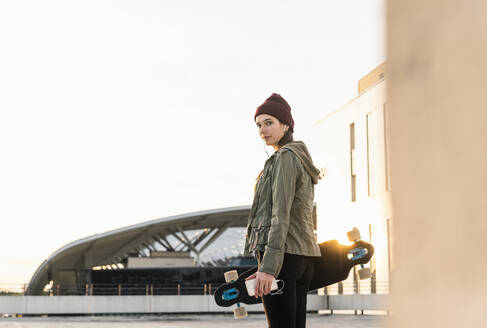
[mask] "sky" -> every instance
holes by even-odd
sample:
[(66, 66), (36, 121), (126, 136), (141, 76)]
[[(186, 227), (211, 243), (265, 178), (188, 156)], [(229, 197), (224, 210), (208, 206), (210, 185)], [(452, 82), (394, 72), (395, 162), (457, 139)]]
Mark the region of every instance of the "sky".
[(381, 0), (230, 1), (226, 0), (106, 1), (33, 1), (11, 0), (0, 3), (0, 286), (26, 283), (43, 260), (60, 247), (76, 239), (157, 218), (209, 209), (251, 204), (255, 179), (272, 149), (264, 146), (253, 120), (255, 109), (273, 92), (281, 94), (290, 104), (295, 122), (295, 139), (307, 142), (317, 121), (356, 96), (358, 80), (385, 60), (385, 1)]

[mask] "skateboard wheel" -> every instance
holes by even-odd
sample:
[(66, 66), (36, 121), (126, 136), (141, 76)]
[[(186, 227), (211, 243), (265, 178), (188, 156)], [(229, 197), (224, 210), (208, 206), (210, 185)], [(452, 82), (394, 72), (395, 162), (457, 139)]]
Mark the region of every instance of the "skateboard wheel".
[(372, 277), (372, 273), (370, 268), (363, 268), (358, 271), (359, 279), (362, 280), (367, 279)]
[(349, 241), (352, 242), (356, 241), (361, 239), (360, 231), (356, 228), (354, 227), (351, 231), (347, 232), (347, 236)]
[(224, 273), (225, 279), (225, 280), (228, 284), (228, 282), (236, 281), (238, 278), (238, 274), (237, 270), (232, 270)]
[(242, 306), (243, 307), (237, 307), (233, 309), (235, 319), (241, 319), (247, 317), (248, 315), (246, 308)]

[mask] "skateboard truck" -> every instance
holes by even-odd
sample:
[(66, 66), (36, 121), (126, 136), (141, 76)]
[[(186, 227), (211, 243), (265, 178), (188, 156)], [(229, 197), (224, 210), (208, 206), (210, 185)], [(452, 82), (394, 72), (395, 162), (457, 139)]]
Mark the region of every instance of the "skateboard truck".
[[(232, 289), (225, 290), (222, 295), (223, 300), (228, 301), (234, 300), (234, 299), (238, 298), (239, 292), (237, 288), (230, 288)], [(247, 311), (245, 307), (240, 305), (240, 302), (236, 302), (237, 307), (233, 309), (235, 319), (239, 319), (247, 317), (248, 315)], [(238, 274), (237, 270), (232, 270), (224, 273), (225, 279), (227, 283), (236, 281), (238, 278)]]
[[(368, 252), (364, 248), (359, 246), (350, 250), (348, 256), (350, 260), (355, 261), (360, 259), (366, 256)], [(360, 264), (361, 269), (358, 270), (358, 275), (360, 280), (368, 279), (372, 277), (372, 273), (370, 268), (363, 265), (365, 264)], [(349, 241), (354, 243), (362, 239), (361, 238), (360, 232), (355, 226), (351, 231), (347, 232), (347, 236)]]

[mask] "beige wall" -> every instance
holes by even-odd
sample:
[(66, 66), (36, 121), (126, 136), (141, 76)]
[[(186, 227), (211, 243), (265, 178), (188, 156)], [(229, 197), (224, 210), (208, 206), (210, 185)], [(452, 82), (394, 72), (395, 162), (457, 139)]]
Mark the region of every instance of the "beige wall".
[(377, 67), (362, 78), (359, 80), (358, 85), (358, 92), (361, 93), (378, 82), (384, 79), (385, 77), (385, 67), (386, 67), (385, 63), (383, 63)]
[(391, 159), (390, 165), (396, 253), (393, 281), (393, 306), (395, 313), (391, 323), (392, 327), (482, 327), (487, 321), (484, 308), (487, 303), (487, 258), (485, 254), (487, 223), (487, 1), (417, 0), (388, 0), (388, 93)]

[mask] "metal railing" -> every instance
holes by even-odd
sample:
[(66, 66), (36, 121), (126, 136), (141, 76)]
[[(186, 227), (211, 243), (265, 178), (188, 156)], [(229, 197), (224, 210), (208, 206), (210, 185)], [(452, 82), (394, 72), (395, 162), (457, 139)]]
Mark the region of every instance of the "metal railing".
[(0, 296), (2, 296), (23, 295), (25, 290), (25, 284), (0, 284)]
[(212, 294), (217, 287), (222, 284), (192, 284), (188, 283), (146, 284), (106, 284), (98, 283), (96, 284), (87, 284), (82, 286), (72, 285), (55, 285), (47, 290), (47, 295), (53, 296), (64, 295), (77, 295), (94, 296), (101, 295), (105, 296), (112, 295), (124, 296), (135, 295), (144, 295), (148, 296), (153, 295), (207, 295)]
[[(222, 283), (207, 283), (203, 284), (179, 283), (151, 284), (130, 284), (126, 283), (122, 284), (111, 284), (95, 283), (97, 284), (73, 285), (54, 285), (43, 292), (42, 295), (56, 296), (63, 295), (82, 295), (89, 296), (104, 295), (102, 296), (113, 295), (123, 296), (136, 295), (212, 295), (214, 292)], [(344, 281), (321, 289), (312, 293), (332, 295), (349, 294), (389, 294), (389, 281), (378, 281), (372, 284), (370, 280), (364, 281)], [(0, 296), (23, 295), (25, 290), (25, 284), (0, 284)]]
[(365, 280), (363, 281), (345, 281), (328, 286), (322, 289), (322, 293), (330, 295), (351, 294), (389, 294), (390, 290), (390, 286), (388, 281), (376, 281), (375, 283), (371, 283), (370, 280)]

